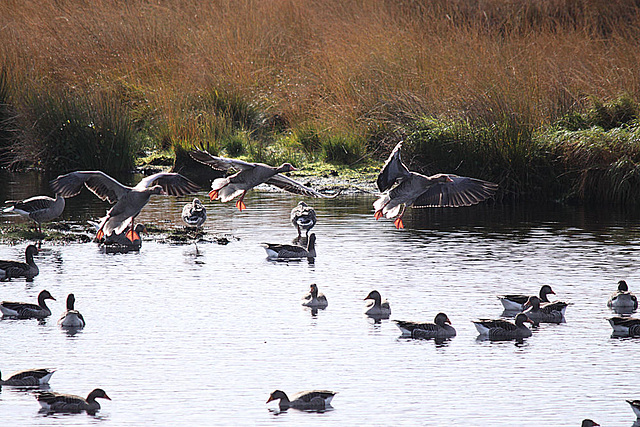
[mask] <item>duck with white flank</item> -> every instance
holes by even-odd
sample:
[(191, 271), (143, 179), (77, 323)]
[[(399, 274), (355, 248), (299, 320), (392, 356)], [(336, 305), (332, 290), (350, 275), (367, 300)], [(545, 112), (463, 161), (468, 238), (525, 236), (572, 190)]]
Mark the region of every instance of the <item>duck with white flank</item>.
[(331, 401), (336, 393), (331, 391), (323, 390), (303, 391), (292, 396), (291, 401), (286, 393), (280, 390), (277, 390), (272, 392), (267, 402), (268, 403), (272, 401), (279, 400), (279, 405), (280, 409), (286, 409), (290, 408), (299, 409), (313, 409), (315, 410), (324, 409), (330, 405)]
[(328, 302), (326, 296), (318, 291), (318, 288), (316, 284), (311, 284), (309, 293), (303, 297), (304, 301), (303, 301), (302, 305), (307, 307), (324, 309), (328, 306)]
[(621, 337), (635, 337), (640, 336), (640, 319), (636, 318), (628, 317), (614, 317), (609, 319), (608, 319), (610, 324), (612, 327), (615, 335)]
[(70, 293), (67, 298), (66, 304), (67, 310), (63, 313), (62, 317), (58, 320), (58, 324), (62, 327), (67, 328), (83, 328), (85, 325), (85, 321), (82, 315), (79, 311), (74, 309), (75, 301), (75, 297), (73, 293)]
[[(510, 295), (499, 295), (498, 297), (503, 305), (504, 309), (508, 311), (517, 311), (519, 312), (524, 310), (523, 306), (527, 301), (530, 295), (518, 294), (512, 294)], [(546, 303), (550, 302), (547, 296), (551, 294), (555, 295), (555, 293), (549, 285), (543, 285), (539, 292), (539, 297), (541, 302)]]
[(24, 387), (36, 387), (48, 384), (50, 378), (55, 371), (56, 370), (44, 368), (42, 369), (34, 369), (19, 371), (12, 374), (5, 380), (0, 380), (0, 385)]
[(566, 309), (567, 303), (560, 302), (548, 303), (542, 306), (540, 300), (537, 296), (530, 296), (524, 306), (524, 313), (529, 319), (535, 323), (560, 323), (564, 322), (564, 310)]
[(450, 338), (456, 336), (456, 330), (451, 325), (451, 323), (448, 317), (445, 313), (438, 313), (434, 319), (434, 323), (420, 323), (409, 321), (405, 321), (393, 320), (401, 331), (403, 336), (410, 336), (414, 338)]
[(262, 243), (262, 245), (265, 249), (269, 259), (291, 259), (314, 258), (316, 257), (315, 245), (316, 239), (315, 233), (311, 233), (309, 237), (308, 243), (306, 248), (294, 245), (282, 244)]
[(523, 312), (515, 316), (514, 323), (502, 319), (492, 320), (486, 320), (482, 319), (473, 322), (481, 336), (485, 336), (493, 340), (506, 340), (524, 338), (532, 336), (532, 332), (524, 323), (526, 322), (533, 323)]
[(202, 203), (198, 198), (194, 198), (194, 200), (190, 203), (185, 204), (182, 211), (182, 220), (186, 223), (188, 227), (196, 228), (197, 229), (203, 225), (207, 218), (206, 209)]
[[(402, 141), (400, 141), (393, 150), (378, 177), (377, 182), (378, 189), (384, 193), (374, 202), (375, 218), (379, 219), (383, 216), (390, 218), (397, 217), (393, 224), (399, 229), (404, 228), (402, 219), (407, 206), (411, 206), (415, 208), (440, 207), (453, 207), (470, 206), (481, 202), (494, 195), (498, 187), (496, 184), (478, 179), (448, 174), (438, 174), (431, 176), (426, 176), (409, 170), (402, 162), (400, 156)], [(393, 184), (397, 184), (392, 190)]]
[(629, 291), (626, 281), (620, 280), (618, 283), (617, 291), (613, 293), (607, 303), (607, 306), (615, 310), (628, 311), (632, 311), (638, 308), (638, 302), (637, 298), (634, 294)]
[(47, 290), (42, 290), (38, 296), (38, 304), (4, 301), (0, 303), (0, 310), (4, 316), (22, 319), (28, 319), (33, 318), (42, 319), (51, 315), (51, 311), (46, 304), (46, 299), (50, 299), (55, 300)]
[(36, 223), (36, 229), (38, 233), (42, 233), (41, 227), (41, 223), (50, 221), (61, 215), (65, 207), (65, 199), (58, 193), (55, 199), (47, 196), (36, 196), (20, 201), (5, 201), (5, 203), (13, 206), (4, 209), (3, 212), (7, 213), (12, 212), (18, 213), (22, 216), (30, 219)]
[(297, 228), (298, 234), (298, 239), (302, 238), (301, 237), (301, 231), (305, 229), (307, 237), (310, 229), (314, 227), (317, 221), (316, 213), (313, 207), (308, 206), (304, 201), (300, 201), (297, 206), (292, 209), (290, 216), (291, 222), (293, 226)]
[(252, 163), (239, 160), (213, 156), (205, 151), (196, 150), (189, 153), (195, 160), (205, 164), (216, 170), (225, 171), (232, 169), (237, 170), (235, 174), (222, 178), (215, 179), (212, 183), (212, 188), (209, 194), (211, 200), (220, 200), (226, 202), (240, 196), (235, 205), (241, 211), (247, 208), (243, 200), (247, 192), (256, 186), (264, 183), (272, 185), (292, 193), (314, 197), (335, 198), (339, 193), (332, 196), (325, 195), (281, 174), (281, 173), (298, 170), (289, 163), (284, 163), (279, 168), (260, 163)]
[(376, 290), (372, 290), (363, 300), (372, 300), (366, 307), (364, 313), (369, 316), (381, 319), (386, 319), (390, 316), (391, 312), (390, 305), (387, 300), (382, 301), (381, 294)]
[(181, 196), (195, 192), (199, 187), (184, 176), (176, 173), (158, 173), (142, 179), (135, 187), (125, 186), (101, 171), (79, 171), (60, 176), (50, 182), (51, 189), (65, 197), (71, 197), (79, 194), (84, 185), (98, 197), (102, 200), (107, 200), (114, 205), (101, 220), (100, 226), (96, 236), (97, 241), (114, 233), (121, 234), (129, 227), (126, 237), (132, 242), (137, 238), (134, 223), (136, 217), (149, 200), (150, 196), (160, 194), (164, 195)]
[(39, 274), (39, 270), (34, 260), (34, 255), (38, 254), (38, 248), (34, 245), (28, 245), (25, 251), (25, 256), (26, 262), (7, 260), (0, 260), (0, 280), (7, 280), (7, 279), (23, 277), (30, 281)]
[(76, 395), (49, 392), (45, 392), (36, 394), (36, 398), (44, 411), (51, 413), (79, 413), (84, 411), (90, 414), (95, 414), (100, 408), (100, 404), (95, 400), (99, 398), (111, 400), (104, 390), (97, 388), (90, 392), (86, 399)]

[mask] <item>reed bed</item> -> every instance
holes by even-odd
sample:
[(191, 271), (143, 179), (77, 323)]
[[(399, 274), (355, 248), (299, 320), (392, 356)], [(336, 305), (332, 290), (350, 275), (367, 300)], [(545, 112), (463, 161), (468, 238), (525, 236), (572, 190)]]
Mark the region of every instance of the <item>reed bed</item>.
[[(111, 112), (120, 104), (127, 118), (110, 122), (123, 127), (127, 142), (117, 157), (135, 157), (140, 150), (184, 149), (205, 144), (217, 153), (271, 161), (289, 160), (300, 162), (322, 160), (351, 164), (384, 157), (400, 138), (410, 136), (418, 145), (431, 149), (431, 143), (418, 140), (421, 135), (434, 138), (428, 130), (452, 126), (466, 148), (457, 150), (454, 170), (460, 171), (475, 163), (483, 177), (500, 181), (509, 198), (533, 192), (558, 195), (563, 191), (535, 190), (550, 180), (563, 162), (550, 155), (567, 156), (572, 150), (548, 144), (570, 145), (567, 139), (551, 137), (558, 126), (623, 96), (636, 106), (640, 97), (640, 64), (636, 59), (640, 36), (640, 2), (616, 0), (551, 0), (543, 2), (491, 0), (376, 1), (297, 1), (97, 0), (93, 2), (9, 0), (0, 3), (0, 58), (7, 72), (11, 108), (18, 113), (20, 137), (12, 148), (14, 159), (48, 168), (57, 166), (45, 159), (59, 144), (43, 142), (59, 123), (52, 122), (47, 130), (30, 100), (45, 97), (76, 100), (109, 97)], [(94, 123), (102, 122), (100, 109), (91, 109), (92, 102), (75, 102)], [(570, 183), (564, 184), (565, 194), (586, 194)], [(134, 160), (102, 165), (113, 170), (125, 167)], [(417, 156), (416, 160), (434, 162), (447, 156)], [(445, 162), (428, 166), (444, 171), (452, 166)], [(621, 151), (611, 162), (623, 163)], [(581, 127), (564, 131), (586, 132)], [(545, 135), (548, 145), (537, 141)], [(97, 149), (89, 156), (103, 156)]]

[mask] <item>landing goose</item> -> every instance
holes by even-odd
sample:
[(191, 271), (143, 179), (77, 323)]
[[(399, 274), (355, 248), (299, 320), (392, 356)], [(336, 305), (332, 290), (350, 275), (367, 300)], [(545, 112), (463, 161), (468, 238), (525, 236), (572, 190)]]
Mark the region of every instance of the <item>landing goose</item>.
[(473, 322), (480, 335), (485, 336), (492, 340), (513, 339), (530, 337), (532, 334), (531, 330), (524, 324), (526, 322), (533, 323), (523, 312), (515, 316), (514, 323), (502, 319), (492, 320), (486, 320), (482, 319)]
[(363, 300), (373, 300), (369, 303), (368, 303), (365, 309), (365, 314), (372, 317), (383, 318), (387, 318), (391, 315), (390, 303), (386, 300), (382, 301), (382, 298), (380, 294), (377, 290), (372, 290)]
[(307, 307), (318, 308), (325, 308), (328, 306), (328, 302), (326, 296), (318, 291), (318, 288), (316, 284), (310, 284), (310, 290), (308, 294), (304, 296), (302, 305)]
[(618, 283), (617, 291), (613, 293), (607, 303), (608, 307), (613, 309), (630, 310), (634, 310), (638, 308), (638, 302), (637, 298), (634, 294), (629, 291), (626, 281), (620, 280)]
[(38, 304), (3, 301), (0, 305), (0, 310), (4, 316), (22, 319), (37, 318), (41, 319), (51, 315), (51, 311), (47, 306), (45, 300), (50, 299), (55, 300), (47, 290), (42, 290), (38, 296)]
[(41, 227), (41, 223), (50, 221), (61, 215), (65, 207), (65, 199), (60, 194), (56, 194), (56, 199), (46, 196), (36, 196), (20, 201), (6, 201), (5, 204), (11, 204), (12, 206), (4, 209), (4, 212), (15, 212), (22, 216), (30, 219), (36, 223), (37, 232), (42, 233)]
[(43, 410), (51, 413), (55, 412), (64, 413), (78, 413), (84, 411), (90, 414), (94, 414), (100, 409), (100, 405), (95, 399), (100, 398), (111, 400), (104, 390), (97, 388), (90, 392), (86, 399), (76, 395), (48, 392), (39, 393), (35, 396)]
[(67, 298), (66, 307), (67, 305), (67, 310), (63, 313), (62, 317), (58, 320), (58, 324), (62, 327), (69, 328), (83, 328), (85, 325), (85, 321), (81, 313), (74, 309), (75, 297), (73, 293), (70, 293)]
[(410, 336), (414, 338), (448, 338), (456, 336), (456, 330), (451, 325), (451, 323), (448, 317), (445, 313), (438, 313), (434, 319), (434, 323), (420, 323), (409, 321), (405, 321), (393, 320), (401, 331), (403, 336)]
[(286, 393), (280, 390), (275, 390), (270, 396), (266, 403), (277, 400), (279, 400), (279, 405), (280, 409), (286, 409), (290, 408), (301, 409), (324, 409), (331, 404), (330, 403), (336, 393), (331, 391), (323, 390), (303, 391), (292, 396), (291, 401)]
[(524, 306), (524, 313), (529, 319), (535, 323), (560, 323), (564, 322), (564, 311), (567, 305), (566, 303), (559, 302), (549, 303), (542, 306), (540, 300), (537, 296), (530, 296)]
[(590, 419), (584, 419), (581, 424), (581, 427), (591, 427), (600, 426), (600, 424), (599, 424), (594, 421)]
[(317, 221), (316, 213), (313, 207), (308, 206), (304, 201), (300, 201), (297, 206), (292, 209), (290, 216), (291, 221), (294, 227), (296, 227), (298, 232), (298, 239), (302, 238), (301, 237), (301, 231), (305, 230), (308, 237), (309, 230), (314, 227)]
[(314, 258), (316, 257), (315, 245), (316, 239), (315, 233), (311, 233), (309, 237), (308, 243), (306, 248), (299, 246), (283, 244), (262, 243), (262, 245), (265, 249), (269, 259), (291, 259)]
[(640, 319), (636, 318), (628, 317), (613, 317), (608, 319), (610, 324), (612, 327), (615, 334), (619, 336), (627, 336), (631, 337), (636, 336), (640, 336)]
[(470, 206), (481, 202), (494, 195), (499, 185), (490, 182), (477, 179), (449, 174), (438, 174), (431, 176), (426, 176), (409, 170), (401, 161), (400, 152), (403, 141), (400, 141), (393, 150), (377, 178), (378, 189), (384, 193), (374, 202), (375, 216), (376, 220), (384, 216), (388, 218), (397, 217), (393, 224), (399, 229), (404, 228), (402, 219), (407, 205), (415, 208), (438, 207), (453, 207)]
[[(517, 311), (519, 312), (524, 310), (523, 306), (527, 301), (530, 295), (516, 294), (512, 294), (510, 295), (499, 295), (498, 297), (503, 305), (504, 309), (508, 311)], [(540, 301), (544, 303), (550, 302), (547, 296), (551, 294), (555, 295), (555, 293), (549, 285), (543, 285), (540, 289), (539, 294)]]
[(629, 403), (636, 416), (636, 417), (640, 419), (640, 400), (626, 400), (627, 403)]
[(182, 220), (186, 223), (188, 227), (194, 227), (197, 229), (203, 225), (207, 218), (206, 209), (202, 203), (198, 198), (194, 198), (194, 200), (190, 203), (185, 204), (182, 211)]
[(26, 262), (7, 260), (0, 260), (0, 280), (5, 280), (13, 278), (25, 277), (29, 281), (33, 280), (33, 278), (39, 274), (39, 270), (33, 259), (34, 255), (38, 254), (38, 248), (34, 245), (28, 245), (25, 251), (25, 258)]
[(182, 196), (197, 191), (199, 187), (184, 176), (176, 173), (158, 173), (142, 179), (136, 186), (132, 187), (125, 186), (101, 171), (78, 171), (62, 175), (51, 181), (50, 185), (53, 190), (65, 197), (71, 197), (80, 193), (83, 184), (99, 198), (115, 204), (101, 221), (96, 240), (109, 236), (113, 233), (122, 234), (127, 227), (131, 228), (126, 235), (130, 240), (134, 239), (133, 233), (135, 218), (146, 204), (151, 196), (159, 194), (177, 196)]
[(42, 369), (34, 369), (19, 371), (12, 374), (5, 380), (0, 380), (0, 385), (26, 387), (35, 387), (48, 384), (50, 378), (55, 371), (56, 370), (44, 368)]
[(278, 167), (271, 166), (260, 163), (252, 163), (239, 160), (213, 156), (205, 151), (196, 150), (189, 153), (195, 160), (218, 170), (225, 171), (232, 169), (237, 170), (235, 174), (222, 178), (215, 179), (212, 183), (212, 188), (209, 194), (211, 200), (229, 201), (240, 195), (235, 205), (241, 211), (247, 208), (243, 201), (247, 192), (256, 186), (263, 183), (272, 185), (292, 193), (314, 197), (335, 198), (339, 193), (332, 196), (325, 195), (281, 174), (281, 173), (298, 170), (289, 163), (285, 163)]

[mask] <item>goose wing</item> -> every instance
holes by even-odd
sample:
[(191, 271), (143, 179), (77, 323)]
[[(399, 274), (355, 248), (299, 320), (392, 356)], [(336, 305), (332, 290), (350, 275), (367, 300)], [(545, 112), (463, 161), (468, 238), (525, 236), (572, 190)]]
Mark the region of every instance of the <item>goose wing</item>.
[(131, 188), (123, 185), (113, 178), (106, 174), (100, 171), (78, 171), (59, 176), (50, 182), (50, 186), (54, 192), (66, 198), (74, 196), (80, 193), (83, 184), (98, 197), (102, 200), (107, 200), (111, 203), (114, 203), (131, 190)]
[(143, 179), (133, 188), (136, 190), (143, 190), (152, 186), (157, 185), (162, 186), (164, 192), (172, 196), (181, 196), (192, 193), (197, 191), (200, 187), (187, 178), (177, 173), (160, 172)]
[(290, 178), (280, 174), (277, 174), (267, 180), (266, 183), (277, 187), (289, 192), (296, 194), (304, 195), (312, 197), (321, 198), (335, 198), (340, 194), (341, 190), (337, 192), (333, 195), (326, 195), (319, 192), (311, 188), (307, 187), (300, 183)]
[(309, 402), (314, 399), (319, 398), (325, 400), (331, 399), (336, 393), (331, 391), (325, 390), (312, 390), (310, 391), (305, 391), (297, 393), (292, 396), (291, 401), (300, 400), (305, 402)]
[(42, 210), (48, 209), (55, 203), (55, 199), (51, 198), (47, 196), (36, 196), (20, 201), (5, 201), (5, 204), (12, 205), (13, 209), (22, 211), (27, 213), (31, 213), (36, 212)]
[(470, 206), (481, 202), (494, 195), (498, 187), (497, 184), (475, 178), (463, 177), (455, 175), (448, 175), (452, 182), (431, 184), (414, 202), (412, 206), (416, 208), (437, 207), (451, 207)]
[(189, 153), (194, 160), (207, 165), (217, 170), (226, 171), (230, 169), (234, 169), (240, 171), (253, 169), (256, 165), (255, 163), (251, 163), (236, 159), (231, 159), (223, 157), (214, 156), (203, 150), (194, 150)]
[(481, 319), (473, 322), (480, 324), (488, 329), (497, 329), (495, 328), (506, 330), (516, 330), (517, 326), (510, 322), (505, 320), (499, 319), (493, 320)]
[(519, 295), (513, 294), (511, 295), (499, 295), (498, 298), (501, 299), (505, 299), (511, 301), (515, 302), (513, 303), (524, 304), (528, 300), (529, 296), (525, 295)]
[(402, 163), (400, 154), (403, 141), (400, 141), (395, 147), (378, 175), (376, 183), (380, 191), (383, 192), (389, 189), (398, 181), (400, 181), (410, 176), (410, 172), (406, 166)]
[(20, 371), (13, 373), (6, 381), (13, 380), (20, 380), (28, 378), (34, 378), (39, 381), (40, 379), (44, 378), (49, 375), (56, 371), (52, 369), (41, 368), (43, 369), (32, 369)]

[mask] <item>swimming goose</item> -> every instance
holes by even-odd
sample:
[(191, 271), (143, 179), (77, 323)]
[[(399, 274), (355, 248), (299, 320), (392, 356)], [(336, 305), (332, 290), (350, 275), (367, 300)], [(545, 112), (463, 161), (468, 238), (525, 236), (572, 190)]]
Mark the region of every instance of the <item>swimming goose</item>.
[(327, 299), (324, 294), (318, 292), (318, 288), (316, 284), (310, 284), (310, 290), (308, 294), (304, 296), (304, 300), (305, 300), (302, 304), (303, 306), (315, 308), (325, 308), (329, 305)]
[(621, 279), (618, 283), (618, 287), (617, 291), (613, 293), (607, 303), (607, 307), (614, 309), (630, 310), (634, 310), (638, 308), (638, 302), (637, 298), (633, 293), (629, 292), (627, 282)]
[(75, 298), (74, 294), (70, 293), (67, 298), (67, 309), (58, 322), (61, 327), (70, 328), (83, 328), (85, 325), (85, 321), (81, 313), (74, 309)]
[(403, 336), (410, 336), (414, 338), (447, 338), (456, 336), (456, 330), (451, 325), (451, 323), (447, 315), (443, 313), (439, 313), (435, 316), (434, 323), (419, 323), (415, 322), (394, 320), (401, 331)]
[(629, 403), (637, 418), (640, 418), (640, 400), (626, 400), (627, 403)]
[(194, 198), (194, 200), (190, 203), (185, 204), (182, 211), (182, 220), (186, 223), (188, 227), (195, 227), (196, 229), (203, 225), (207, 218), (206, 209), (202, 203), (198, 198)]
[(276, 389), (270, 396), (266, 403), (276, 400), (279, 400), (279, 405), (280, 409), (286, 409), (290, 408), (301, 409), (324, 409), (329, 406), (332, 399), (336, 393), (331, 391), (323, 390), (303, 391), (292, 396), (292, 400), (289, 399), (285, 392)]
[(311, 233), (309, 237), (307, 248), (300, 246), (281, 244), (262, 243), (262, 246), (264, 246), (268, 256), (268, 258), (275, 259), (291, 259), (312, 258), (316, 258), (315, 244), (316, 238), (315, 233)]
[[(377, 185), (380, 191), (384, 193), (374, 202), (375, 216), (376, 220), (384, 216), (388, 218), (397, 217), (393, 224), (399, 229), (404, 228), (402, 220), (406, 207), (411, 206), (415, 208), (438, 207), (453, 207), (470, 206), (481, 202), (494, 195), (499, 185), (490, 182), (477, 179), (449, 174), (438, 174), (431, 176), (426, 176), (409, 170), (401, 161), (400, 152), (403, 141), (400, 141), (393, 150), (377, 178)], [(390, 188), (397, 183), (396, 187)]]
[(507, 339), (513, 339), (530, 337), (532, 334), (531, 330), (524, 325), (525, 322), (534, 323), (523, 313), (519, 313), (515, 318), (513, 323), (502, 319), (490, 320), (481, 319), (473, 322), (480, 335), (486, 336), (490, 339), (496, 340)]
[(600, 424), (599, 424), (594, 421), (590, 419), (584, 419), (582, 422), (581, 427), (591, 427), (600, 426)]
[(4, 280), (13, 278), (24, 277), (29, 281), (33, 280), (33, 278), (39, 274), (39, 270), (33, 259), (34, 255), (38, 254), (38, 248), (34, 245), (28, 245), (25, 251), (25, 262), (6, 260), (0, 260), (0, 280)]
[(50, 412), (77, 413), (84, 411), (90, 414), (94, 414), (100, 409), (100, 405), (95, 399), (100, 398), (111, 400), (104, 390), (97, 388), (90, 392), (86, 399), (76, 395), (48, 392), (39, 393), (35, 396), (44, 411)]
[(614, 317), (609, 319), (608, 319), (611, 326), (612, 326), (614, 333), (620, 336), (627, 336), (631, 337), (636, 336), (640, 336), (640, 319), (636, 318), (628, 317)]
[(80, 193), (83, 184), (98, 197), (102, 200), (107, 200), (114, 205), (102, 219), (95, 239), (98, 240), (113, 233), (122, 234), (126, 228), (130, 228), (126, 235), (132, 242), (135, 238), (134, 233), (135, 218), (146, 204), (151, 195), (158, 194), (177, 196), (182, 196), (197, 191), (199, 187), (184, 176), (176, 173), (158, 173), (142, 179), (136, 186), (132, 187), (125, 186), (101, 171), (78, 171), (62, 175), (51, 181), (50, 185), (53, 190), (65, 197), (71, 197)]
[(566, 303), (559, 302), (549, 303), (542, 306), (540, 300), (537, 296), (530, 296), (523, 308), (525, 309), (524, 314), (526, 314), (529, 319), (535, 323), (562, 323), (564, 320), (564, 311), (567, 305)]
[(377, 290), (372, 290), (363, 300), (374, 300), (366, 305), (365, 314), (372, 317), (383, 318), (387, 318), (391, 315), (390, 303), (386, 300), (382, 301), (382, 298), (380, 294)]
[(38, 296), (38, 305), (29, 303), (15, 302), (3, 301), (0, 305), (0, 310), (4, 316), (11, 317), (15, 317), (21, 319), (37, 318), (41, 319), (51, 315), (51, 311), (47, 306), (45, 300), (50, 299), (55, 300), (47, 290), (42, 290)]
[(42, 369), (34, 369), (19, 371), (12, 374), (5, 380), (0, 380), (0, 385), (28, 387), (34, 387), (48, 384), (50, 378), (55, 371), (56, 370), (44, 368)]
[(300, 201), (297, 206), (292, 209), (290, 216), (291, 221), (294, 227), (296, 227), (298, 232), (298, 238), (301, 238), (301, 230), (305, 230), (308, 237), (309, 230), (314, 227), (317, 221), (316, 214), (314, 208), (307, 205), (304, 201)]
[(41, 227), (41, 223), (50, 221), (61, 215), (65, 207), (65, 199), (60, 194), (56, 194), (56, 199), (46, 196), (36, 196), (20, 201), (6, 201), (5, 204), (11, 204), (12, 206), (4, 209), (4, 212), (15, 212), (22, 216), (30, 219), (36, 223), (37, 232), (42, 233)]
[(292, 193), (315, 197), (331, 198), (336, 197), (339, 193), (332, 196), (328, 196), (301, 184), (281, 174), (281, 173), (298, 170), (289, 163), (284, 163), (279, 168), (260, 163), (250, 163), (239, 160), (213, 156), (205, 151), (196, 150), (190, 152), (191, 157), (197, 161), (205, 164), (216, 170), (226, 171), (231, 169), (238, 170), (235, 174), (222, 178), (215, 179), (212, 183), (212, 188), (209, 194), (211, 200), (221, 200), (221, 202), (227, 202), (240, 195), (235, 205), (241, 211), (247, 208), (243, 201), (247, 191), (258, 185), (264, 183), (272, 185)]
[[(519, 312), (524, 310), (523, 306), (527, 301), (530, 295), (516, 294), (510, 295), (499, 295), (498, 297), (503, 305), (504, 309), (508, 311), (517, 311)], [(540, 288), (539, 295), (540, 301), (545, 303), (550, 302), (547, 295), (551, 294), (555, 295), (555, 293), (549, 285), (544, 285)]]

